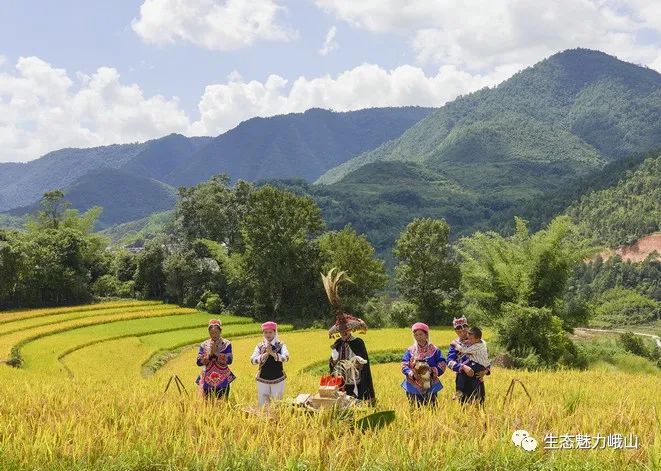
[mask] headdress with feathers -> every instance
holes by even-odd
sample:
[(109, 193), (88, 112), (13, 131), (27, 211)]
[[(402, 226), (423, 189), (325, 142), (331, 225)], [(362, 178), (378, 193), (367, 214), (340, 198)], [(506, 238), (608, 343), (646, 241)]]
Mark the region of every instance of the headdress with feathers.
[(337, 271), (337, 268), (332, 268), (327, 275), (321, 274), (322, 279), (326, 293), (330, 303), (332, 312), (335, 316), (335, 322), (329, 330), (329, 338), (339, 335), (342, 330), (358, 331), (362, 333), (366, 333), (367, 327), (366, 323), (362, 320), (343, 311), (340, 300), (338, 290), (341, 283), (345, 281), (353, 283), (351, 279), (346, 276), (346, 271)]

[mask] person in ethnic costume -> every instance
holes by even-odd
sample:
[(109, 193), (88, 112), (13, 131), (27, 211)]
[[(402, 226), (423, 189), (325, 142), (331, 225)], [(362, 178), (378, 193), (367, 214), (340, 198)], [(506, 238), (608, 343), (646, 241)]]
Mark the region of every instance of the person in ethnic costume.
[(256, 378), (257, 383), (258, 403), (260, 407), (269, 404), (272, 399), (278, 400), (282, 399), (284, 392), (286, 375), (284, 372), (283, 363), (289, 360), (289, 354), (285, 344), (279, 341), (277, 333), (277, 323), (269, 321), (262, 324), (262, 329), (265, 339), (256, 346), (251, 357), (252, 364), (259, 365), (258, 372)]
[[(466, 372), (464, 366), (469, 360), (468, 356), (459, 352), (458, 348), (453, 344), (457, 343), (465, 347), (469, 347), (468, 336), (469, 326), (465, 315), (458, 318), (453, 318), (453, 327), (458, 336), (450, 345), (447, 358), (448, 362), (448, 367), (457, 374), (455, 381), (456, 391), (454, 398), (464, 402), (461, 384), (465, 378), (460, 378), (460, 375)], [(483, 404), (485, 397), (484, 376), (491, 374), (489, 365), (483, 371), (475, 372), (474, 377), (480, 382), (475, 384), (476, 388), (479, 388), (478, 396)]]
[(227, 366), (232, 363), (233, 359), (231, 342), (221, 337), (222, 327), (220, 320), (212, 319), (209, 322), (208, 327), (210, 338), (202, 343), (199, 348), (196, 364), (202, 367), (201, 371), (195, 382), (198, 386), (200, 393), (205, 397), (227, 398), (230, 391), (230, 383), (236, 378)]
[(486, 371), (490, 364), (486, 343), (482, 338), (482, 333), (480, 329), (476, 327), (471, 327), (468, 331), (467, 342), (463, 343), (453, 341), (451, 345), (455, 347), (460, 354), (468, 358), (460, 364), (460, 368), (456, 383), (460, 401), (463, 404), (477, 400), (482, 406), (484, 403), (484, 384), (477, 375), (478, 374)]
[(401, 385), (404, 390), (411, 404), (418, 405), (428, 404), (434, 406), (436, 402), (436, 396), (443, 386), (439, 378), (444, 372), (447, 365), (440, 349), (429, 342), (429, 327), (420, 321), (411, 326), (415, 342), (405, 352), (402, 358), (401, 370), (405, 377)]
[(329, 362), (330, 374), (340, 376), (344, 379), (344, 389), (346, 394), (368, 402), (372, 404), (376, 401), (368, 354), (364, 341), (352, 335), (355, 330), (365, 334), (367, 328), (366, 323), (361, 319), (355, 317), (343, 311), (338, 294), (338, 287), (342, 281), (352, 281), (345, 277), (345, 272), (335, 272), (336, 268), (332, 268), (326, 276), (322, 274), (323, 283), (336, 321), (329, 330), (329, 338), (339, 337), (331, 347), (331, 356)]

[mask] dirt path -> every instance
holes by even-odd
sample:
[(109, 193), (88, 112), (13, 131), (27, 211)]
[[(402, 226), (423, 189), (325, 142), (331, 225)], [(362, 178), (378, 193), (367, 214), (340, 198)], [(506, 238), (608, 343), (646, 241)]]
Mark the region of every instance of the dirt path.
[[(578, 331), (593, 332), (618, 333), (623, 333), (628, 332), (627, 330), (617, 329), (603, 329), (581, 328), (574, 329)], [(661, 339), (659, 336), (651, 334), (632, 332), (633, 334), (641, 336), (648, 337), (654, 339), (658, 348), (661, 348)]]

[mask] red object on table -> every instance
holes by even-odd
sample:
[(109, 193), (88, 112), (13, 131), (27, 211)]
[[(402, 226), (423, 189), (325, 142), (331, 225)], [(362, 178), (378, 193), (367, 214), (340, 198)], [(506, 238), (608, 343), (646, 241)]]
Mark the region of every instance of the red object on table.
[(335, 376), (331, 375), (325, 375), (320, 378), (320, 386), (336, 386), (341, 387), (344, 383), (344, 381), (342, 377)]

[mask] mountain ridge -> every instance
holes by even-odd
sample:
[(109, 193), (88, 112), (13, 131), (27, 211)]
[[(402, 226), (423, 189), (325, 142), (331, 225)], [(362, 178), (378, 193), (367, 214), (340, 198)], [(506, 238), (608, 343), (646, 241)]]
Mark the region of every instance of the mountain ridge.
[[(579, 145), (591, 154), (593, 149), (599, 152), (603, 165), (608, 161), (623, 157), (637, 151), (646, 151), (661, 143), (661, 124), (650, 125), (651, 131), (647, 136), (636, 136), (636, 127), (627, 122), (607, 126), (609, 105), (632, 117), (645, 112), (661, 119), (661, 75), (655, 71), (624, 62), (602, 52), (585, 49), (574, 49), (557, 53), (519, 72), (495, 87), (482, 89), (448, 103), (416, 124), (399, 137), (330, 170), (316, 180), (316, 184), (333, 184), (361, 166), (378, 160), (410, 160), (443, 165), (443, 155), (438, 149), (453, 131), (490, 120), (504, 122), (506, 117), (517, 116), (520, 121), (527, 120), (554, 125), (548, 130), (552, 135), (561, 130), (568, 131), (581, 141)], [(599, 139), (609, 135), (608, 146)], [(621, 138), (621, 144), (613, 143), (616, 138)], [(605, 105), (598, 100), (610, 99)]]

